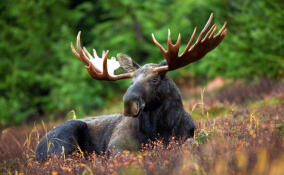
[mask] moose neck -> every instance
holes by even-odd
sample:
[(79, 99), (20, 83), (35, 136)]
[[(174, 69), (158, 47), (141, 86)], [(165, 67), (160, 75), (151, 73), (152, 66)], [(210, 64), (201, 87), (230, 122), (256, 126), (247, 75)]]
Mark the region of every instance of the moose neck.
[[(175, 135), (174, 126), (177, 127), (180, 123), (183, 117), (185, 112), (183, 106), (181, 97), (180, 92), (176, 85), (170, 78), (166, 77), (164, 81), (165, 81), (161, 91), (159, 95), (159, 99), (150, 103), (146, 105), (139, 117), (139, 124), (141, 135), (145, 138), (149, 138), (153, 140), (160, 136), (167, 141), (172, 135)], [(140, 141), (145, 142), (143, 139)]]

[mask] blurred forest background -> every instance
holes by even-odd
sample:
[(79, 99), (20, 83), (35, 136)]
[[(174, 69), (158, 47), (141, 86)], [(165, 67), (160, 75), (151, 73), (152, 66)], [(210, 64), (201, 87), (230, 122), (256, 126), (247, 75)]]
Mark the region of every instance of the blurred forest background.
[(175, 79), (186, 77), (192, 79), (201, 84), (217, 76), (226, 78), (251, 80), (263, 77), (278, 79), (284, 76), (284, 21), (284, 1), (280, 0), (160, 0), (153, 1), (138, 0), (22, 0), (0, 0), (0, 51), (1, 55), (0, 66), (0, 126), (5, 126), (25, 123), (46, 117), (53, 118), (65, 117), (71, 111), (75, 109), (77, 116), (88, 115), (110, 103), (112, 99), (123, 93), (129, 84), (129, 80), (123, 80), (115, 82), (96, 81), (90, 78), (82, 63), (75, 58), (70, 49), (70, 42), (75, 41), (78, 30), (82, 30), (82, 43), (90, 50), (95, 47), (98, 52), (109, 49), (111, 57), (119, 53), (124, 53), (129, 55), (140, 64), (161, 62), (163, 58), (158, 48), (152, 42), (151, 33), (154, 33), (159, 42), (166, 46), (168, 27), (172, 32), (172, 39), (177, 38), (179, 31), (182, 37), (182, 46), (180, 50), (183, 50), (195, 26), (200, 31), (209, 17), (210, 13), (214, 11), (214, 21), (220, 29), (224, 21), (228, 21), (228, 33), (222, 44), (202, 60), (170, 74)]

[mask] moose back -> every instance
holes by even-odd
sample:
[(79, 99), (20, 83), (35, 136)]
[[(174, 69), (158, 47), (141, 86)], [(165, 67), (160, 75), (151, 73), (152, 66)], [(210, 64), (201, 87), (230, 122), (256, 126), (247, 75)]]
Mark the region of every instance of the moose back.
[[(75, 120), (69, 120), (58, 126), (42, 138), (36, 149), (36, 160), (43, 161), (53, 154), (59, 156), (63, 154), (67, 155), (79, 150), (86, 152), (95, 152), (98, 154), (105, 153), (112, 149), (115, 153), (125, 150), (135, 151), (139, 150), (141, 144), (160, 138), (166, 145), (172, 136), (176, 139), (184, 140), (194, 136), (195, 125), (190, 115), (184, 110), (179, 90), (175, 84), (166, 74), (169, 71), (175, 70), (191, 63), (199, 60), (216, 47), (218, 46), (225, 36), (227, 31), (226, 22), (215, 36), (217, 28), (215, 24), (210, 27), (213, 18), (213, 14), (211, 14), (205, 26), (199, 35), (195, 43), (192, 45), (196, 31), (196, 27), (183, 53), (178, 55), (181, 38), (179, 34), (176, 44), (172, 44), (171, 40), (170, 31), (168, 37), (168, 50), (166, 50), (160, 45), (152, 34), (153, 41), (161, 51), (166, 60), (159, 64), (147, 64), (141, 67), (127, 55), (121, 54), (117, 54), (118, 62), (114, 59), (108, 59), (108, 51), (102, 53), (102, 58), (99, 58), (95, 50), (93, 56), (84, 48), (81, 47), (80, 38), (81, 32), (78, 33), (77, 40), (77, 52), (71, 42), (72, 51), (79, 60), (84, 63), (88, 73), (96, 80), (104, 80), (113, 81), (128, 78), (132, 79), (131, 84), (127, 90), (123, 98), (124, 110), (123, 114), (117, 114), (91, 117)], [(114, 71), (121, 67), (126, 73), (115, 75)]]

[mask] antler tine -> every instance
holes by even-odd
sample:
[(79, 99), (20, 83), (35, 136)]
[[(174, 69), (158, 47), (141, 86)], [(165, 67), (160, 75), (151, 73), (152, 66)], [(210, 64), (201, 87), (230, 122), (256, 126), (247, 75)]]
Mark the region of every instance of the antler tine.
[(209, 37), (209, 39), (213, 38), (216, 31), (217, 30), (217, 26), (214, 26), (214, 27)]
[(213, 24), (211, 28), (209, 30), (205, 36), (202, 40), (201, 42), (203, 42), (209, 37), (210, 39), (209, 35), (210, 37), (211, 33), (214, 29), (216, 25), (217, 24)]
[(190, 39), (182, 55), (188, 52), (188, 50), (189, 50), (192, 43), (194, 39), (197, 29), (196, 27), (195, 27)]
[(172, 46), (171, 36), (171, 32), (169, 28), (168, 30), (168, 46), (169, 48), (171, 44)]
[(109, 51), (103, 51), (102, 54), (103, 60), (102, 71), (99, 70), (93, 63), (90, 59), (100, 59), (98, 55), (97, 54), (95, 49), (93, 49), (94, 55), (94, 57), (89, 53), (85, 47), (84, 46), (82, 50), (80, 39), (81, 31), (79, 31), (77, 37), (77, 42), (76, 42), (78, 53), (75, 49), (72, 42), (71, 43), (71, 47), (72, 51), (76, 57), (82, 61), (86, 66), (87, 71), (90, 75), (92, 77), (97, 80), (106, 80), (113, 81), (121, 79), (130, 78), (133, 76), (133, 73), (126, 73), (118, 75), (110, 75), (109, 76), (107, 63)]
[(165, 56), (166, 52), (166, 51), (163, 47), (156, 39), (153, 33), (152, 32), (152, 36), (153, 42), (156, 43), (154, 44), (158, 46), (158, 47)]
[(89, 66), (90, 62), (89, 60), (84, 54), (81, 47), (80, 39), (81, 31), (79, 31), (77, 37), (77, 44), (76, 42), (78, 52), (80, 57), (78, 58), (87, 66)]
[(225, 34), (227, 33), (223, 31), (228, 31), (226, 30), (227, 22), (224, 22), (224, 24), (220, 30), (217, 34), (216, 36), (222, 35), (222, 33), (226, 33)]
[(166, 51), (163, 47), (156, 39), (153, 33), (152, 34), (152, 38), (154, 43), (159, 47), (165, 58), (168, 64), (170, 64), (171, 60), (169, 56), (166, 56), (170, 53), (172, 56), (176, 55), (177, 57), (178, 53), (181, 39), (180, 33), (177, 40), (175, 44), (172, 44), (171, 37), (171, 33), (169, 28), (168, 30), (168, 51)]
[(104, 58), (106, 53), (104, 49), (102, 52), (102, 57)]
[(98, 57), (96, 50), (97, 49), (93, 49), (93, 53), (94, 57)]
[[(86, 66), (86, 68), (88, 72), (93, 78), (97, 79), (99, 78), (95, 71), (93, 71), (97, 69), (91, 64), (89, 60), (85, 55), (85, 54), (89, 56), (87, 57), (91, 57), (91, 56), (85, 47), (83, 47), (83, 53), (79, 54), (81, 52), (79, 51), (82, 51), (80, 43), (80, 35), (81, 33), (80, 30), (77, 36), (77, 43), (76, 43), (78, 51), (80, 52), (78, 53), (77, 52), (74, 47), (73, 43), (71, 41), (71, 49), (74, 55), (83, 62)], [(83, 55), (83, 57), (80, 56)]]
[(75, 49), (73, 43), (71, 41), (71, 49), (73, 53), (77, 58), (81, 60), (80, 56), (79, 55)]
[(83, 47), (83, 51), (86, 56), (87, 54), (87, 57), (92, 58), (93, 57), (88, 51), (85, 47)]
[[(155, 44), (159, 47), (163, 54), (167, 62), (167, 66), (161, 66), (154, 69), (158, 72), (174, 70), (201, 59), (203, 57), (209, 52), (219, 45), (225, 36), (227, 32), (226, 25), (227, 25), (226, 21), (223, 26), (220, 30), (217, 35), (214, 36), (215, 32), (216, 32), (217, 28), (216, 24), (213, 24), (211, 28), (210, 28), (208, 32), (205, 32), (208, 30), (213, 19), (213, 13), (211, 13), (209, 19), (200, 33), (196, 41), (192, 47), (190, 46), (193, 42), (196, 32), (196, 27), (195, 27), (193, 32), (187, 45), (184, 51), (179, 57), (178, 52), (178, 51), (180, 43), (180, 34), (179, 36), (176, 44), (174, 46), (171, 42), (170, 33), (169, 31), (168, 42), (168, 50), (166, 51), (156, 40), (153, 34), (152, 35), (153, 40)], [(206, 33), (205, 37), (203, 39), (203, 37), (205, 33)]]
[(103, 53), (104, 57), (103, 58), (103, 76), (105, 77), (109, 77), (107, 64), (107, 60), (109, 52), (107, 49), (106, 53), (104, 50)]
[(176, 46), (180, 47), (178, 46), (180, 46), (181, 38), (181, 34), (179, 33), (177, 41), (175, 45)]
[(203, 36), (205, 32), (206, 32), (210, 25), (212, 21), (213, 17), (213, 13), (211, 13), (209, 18), (206, 24), (200, 34), (196, 42), (197, 43), (199, 43)]
[[(77, 48), (80, 58), (80, 60), (87, 66), (85, 67), (91, 71), (88, 73), (93, 72), (93, 75), (97, 73), (100, 73), (100, 70), (99, 70), (91, 63), (89, 59), (85, 54), (81, 47), (81, 40), (80, 42), (81, 31), (79, 31), (77, 37)], [(88, 56), (89, 53), (86, 48), (84, 49), (87, 53)], [(92, 58), (91, 56), (90, 58)]]

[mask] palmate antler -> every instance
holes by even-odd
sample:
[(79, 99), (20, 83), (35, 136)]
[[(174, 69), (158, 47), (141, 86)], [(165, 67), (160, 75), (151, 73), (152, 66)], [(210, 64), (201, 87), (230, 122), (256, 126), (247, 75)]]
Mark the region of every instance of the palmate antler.
[(213, 13), (212, 12), (205, 26), (199, 35), (197, 40), (194, 45), (190, 47), (193, 41), (194, 37), (196, 33), (196, 26), (187, 45), (184, 51), (180, 56), (178, 55), (181, 38), (179, 33), (179, 35), (176, 44), (173, 45), (171, 39), (170, 31), (169, 29), (168, 38), (168, 48), (167, 52), (155, 38), (153, 33), (152, 38), (154, 42), (160, 49), (166, 60), (167, 64), (166, 66), (163, 66), (155, 68), (155, 71), (159, 72), (168, 71), (174, 70), (187, 65), (191, 63), (199, 60), (203, 57), (210, 51), (214, 49), (214, 48), (218, 46), (225, 36), (227, 31), (226, 26), (226, 21), (224, 24), (220, 31), (219, 31), (217, 35), (214, 36), (215, 33), (217, 29), (216, 24), (212, 25), (212, 26), (207, 33), (203, 39), (202, 38), (205, 33), (209, 27), (212, 21), (213, 17)]
[(74, 47), (72, 41), (71, 44), (71, 48), (74, 55), (85, 64), (85, 66), (88, 72), (91, 76), (92, 77), (97, 80), (106, 80), (113, 81), (121, 79), (130, 78), (133, 76), (133, 73), (127, 73), (116, 75), (114, 75), (114, 71), (119, 68), (119, 64), (117, 68), (113, 68), (113, 72), (109, 72), (108, 61), (115, 61), (113, 60), (107, 60), (109, 51), (104, 52), (103, 50), (102, 58), (102, 68), (100, 68), (101, 65), (97, 64), (94, 64), (95, 61), (91, 61), (96, 59), (99, 60), (101, 59), (101, 58), (98, 57), (96, 52), (94, 49), (94, 59), (84, 46), (83, 50), (81, 47), (80, 38), (81, 32), (79, 32), (77, 36), (77, 46), (78, 54)]
[[(171, 40), (170, 29), (168, 36), (168, 48), (167, 52), (155, 38), (153, 33), (152, 38), (154, 42), (160, 49), (166, 60), (167, 64), (166, 66), (155, 67), (155, 71), (158, 72), (169, 71), (174, 70), (187, 65), (191, 63), (199, 60), (216, 47), (218, 46), (225, 36), (227, 31), (225, 22), (218, 34), (214, 36), (217, 29), (216, 24), (212, 25), (212, 26), (207, 33), (203, 39), (203, 37), (210, 25), (214, 16), (212, 12), (205, 26), (199, 35), (197, 40), (193, 46), (191, 47), (194, 37), (196, 33), (196, 28), (195, 28), (187, 45), (182, 55), (178, 55), (181, 38), (180, 33), (179, 35), (176, 44), (173, 45)], [(104, 80), (113, 81), (121, 79), (130, 78), (133, 76), (134, 72), (115, 75), (114, 76), (114, 72), (119, 66), (110, 70), (110, 67), (108, 67), (108, 62), (111, 63), (116, 62), (113, 60), (107, 60), (109, 51), (103, 52), (102, 57), (104, 58), (99, 58), (94, 49), (94, 56), (93, 58), (86, 48), (81, 48), (80, 38), (81, 32), (79, 32), (77, 36), (77, 46), (78, 54), (71, 41), (72, 51), (76, 57), (84, 63), (89, 74), (95, 79), (100, 80)], [(93, 61), (97, 59), (97, 62)]]

